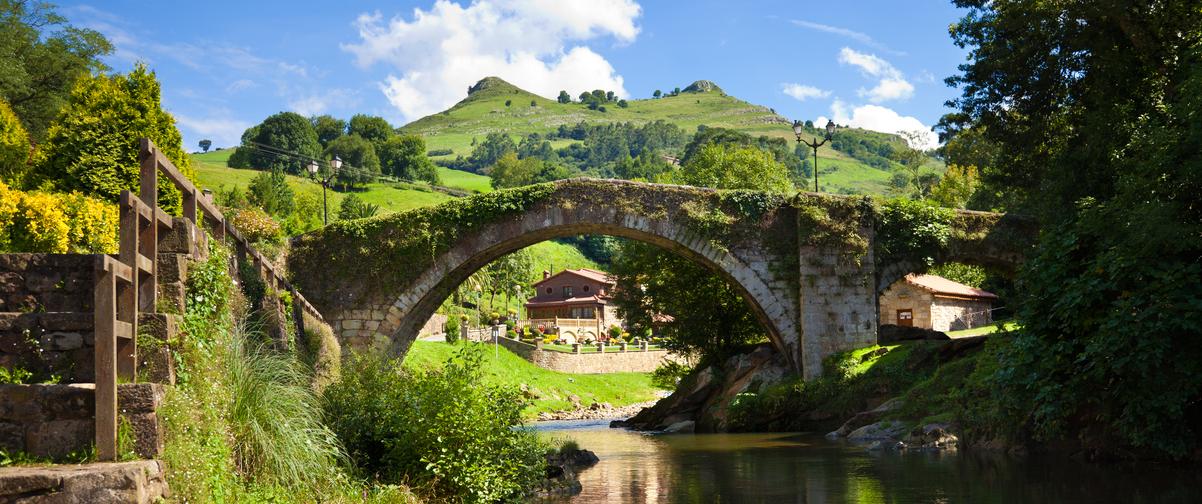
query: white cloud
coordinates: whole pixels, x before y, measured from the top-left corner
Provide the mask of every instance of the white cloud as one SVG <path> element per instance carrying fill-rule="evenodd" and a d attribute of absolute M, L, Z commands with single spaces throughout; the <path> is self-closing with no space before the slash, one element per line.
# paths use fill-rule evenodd
<path fill-rule="evenodd" d="M 828 90 L 823 90 L 813 86 L 805 85 L 794 83 L 786 83 L 782 85 L 782 92 L 787 95 L 799 101 L 804 101 L 813 98 L 826 98 L 832 93 Z"/>
<path fill-rule="evenodd" d="M 917 118 L 910 116 L 903 116 L 889 108 L 873 104 L 851 107 L 837 99 L 831 105 L 833 120 L 838 124 L 886 133 L 897 134 L 901 132 L 917 132 L 920 136 L 919 144 L 911 146 L 923 149 L 932 149 L 938 147 L 938 135 L 932 131 L 930 126 L 924 124 Z M 820 116 L 815 124 L 825 124 L 827 118 Z"/>
<path fill-rule="evenodd" d="M 362 14 L 356 22 L 361 42 L 343 46 L 363 68 L 379 63 L 391 66 L 396 71 L 380 83 L 380 88 L 390 102 L 406 119 L 411 120 L 442 110 L 462 99 L 467 88 L 482 77 L 495 75 L 529 91 L 552 98 L 562 89 L 574 95 L 585 90 L 600 89 L 613 90 L 618 96 L 627 97 L 622 78 L 605 58 L 588 48 L 574 43 L 608 36 L 620 43 L 632 42 L 640 31 L 634 20 L 641 14 L 641 7 L 632 0 L 477 0 L 466 7 L 448 0 L 437 0 L 429 10 L 414 9 L 412 19 L 395 17 L 385 22 L 381 13 Z"/>
<path fill-rule="evenodd" d="M 857 41 L 865 45 L 893 54 L 900 55 L 904 55 L 905 53 L 893 50 L 875 40 L 867 34 L 849 29 L 845 28 L 808 21 L 802 20 L 789 20 L 789 22 L 797 26 L 805 28 L 833 34 L 849 38 Z"/>
<path fill-rule="evenodd" d="M 252 124 L 228 117 L 211 117 L 199 118 L 177 113 L 173 115 L 179 125 L 189 130 L 202 139 L 210 139 L 215 147 L 237 146 L 240 142 L 241 134 Z M 195 145 L 185 145 L 184 149 L 195 149 Z"/>
<path fill-rule="evenodd" d="M 306 116 L 320 115 L 335 107 L 346 109 L 356 106 L 359 102 L 358 98 L 354 92 L 346 89 L 329 89 L 314 94 L 298 95 L 288 100 L 287 105 L 288 109 L 299 114 Z"/>
<path fill-rule="evenodd" d="M 879 80 L 877 85 L 871 89 L 859 89 L 859 95 L 874 103 L 878 103 L 890 100 L 907 99 L 914 95 L 914 86 L 906 80 L 902 73 L 887 61 L 874 55 L 862 53 L 844 46 L 839 53 L 839 62 L 858 67 L 865 76 Z"/>
<path fill-rule="evenodd" d="M 228 84 L 225 89 L 226 93 L 232 94 L 240 91 L 254 88 L 258 86 L 258 84 L 252 80 L 248 79 L 239 79 Z"/>

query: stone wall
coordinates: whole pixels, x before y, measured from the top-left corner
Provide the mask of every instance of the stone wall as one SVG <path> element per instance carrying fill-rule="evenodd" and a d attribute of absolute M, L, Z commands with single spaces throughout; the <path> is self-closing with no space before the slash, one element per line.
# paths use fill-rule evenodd
<path fill-rule="evenodd" d="M 93 369 L 92 361 L 94 338 L 92 327 L 94 272 L 97 256 L 62 254 L 0 254 L 0 365 L 10 370 L 18 369 L 33 372 L 33 379 L 46 380 L 53 376 L 69 382 L 91 381 Z"/>
<path fill-rule="evenodd" d="M 932 293 L 900 279 L 882 293 L 879 303 L 880 307 L 880 324 L 898 324 L 897 315 L 898 310 L 912 310 L 913 317 L 911 326 L 928 329 L 932 329 L 932 320 L 931 307 L 935 300 Z"/>
<path fill-rule="evenodd" d="M 93 384 L 73 384 L 69 385 L 0 385 L 0 448 L 11 453 L 22 452 L 41 458 L 54 458 L 89 449 L 93 445 L 95 436 L 95 389 Z M 164 390 L 162 385 L 145 383 L 118 385 L 118 402 L 123 422 L 129 426 L 134 436 L 136 452 L 142 457 L 153 458 L 162 452 L 163 435 L 156 411 L 163 400 Z"/>
<path fill-rule="evenodd" d="M 664 350 L 640 351 L 632 345 L 627 352 L 586 353 L 576 354 L 540 349 L 531 344 L 500 337 L 500 344 L 523 358 L 540 367 L 559 372 L 577 374 L 597 374 L 627 372 L 652 372 L 665 360 L 682 360 Z"/>
<path fill-rule="evenodd" d="M 932 324 L 931 328 L 937 331 L 953 331 L 973 328 L 988 325 L 992 323 L 991 311 L 992 303 L 988 301 L 978 300 L 969 300 L 942 298 L 936 297 L 930 308 Z"/>

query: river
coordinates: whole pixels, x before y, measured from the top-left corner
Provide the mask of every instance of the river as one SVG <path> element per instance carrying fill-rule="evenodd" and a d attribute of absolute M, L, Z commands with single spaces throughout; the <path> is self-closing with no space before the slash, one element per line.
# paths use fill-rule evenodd
<path fill-rule="evenodd" d="M 575 439 L 581 447 L 595 452 L 602 461 L 579 474 L 584 491 L 578 495 L 549 502 L 592 503 L 805 503 L 810 504 L 843 503 L 1193 503 L 1202 502 L 1202 471 L 1196 466 L 1177 467 L 1169 464 L 1097 465 L 1058 457 L 1034 456 L 1020 458 L 970 453 L 872 452 L 846 442 L 825 440 L 821 435 L 804 433 L 653 435 L 607 428 L 608 421 L 539 422 L 533 427 L 549 439 Z"/>

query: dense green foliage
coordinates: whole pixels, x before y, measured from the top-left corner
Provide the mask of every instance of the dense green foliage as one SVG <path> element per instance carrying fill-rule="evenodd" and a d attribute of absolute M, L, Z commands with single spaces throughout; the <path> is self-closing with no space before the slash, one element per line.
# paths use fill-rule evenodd
<path fill-rule="evenodd" d="M 786 174 L 784 167 L 774 160 L 770 154 L 756 148 L 710 143 L 701 147 L 687 159 L 681 169 L 674 175 L 673 180 L 688 185 L 727 189 L 749 189 L 783 193 L 793 189 L 793 185 Z"/>
<path fill-rule="evenodd" d="M 381 117 L 362 114 L 357 114 L 351 117 L 347 127 L 347 134 L 352 135 L 357 135 L 377 146 L 382 142 L 393 136 L 394 132 L 392 127 L 386 120 Z"/>
<path fill-rule="evenodd" d="M 357 135 L 353 134 L 339 137 L 330 142 L 324 152 L 324 156 L 331 159 L 336 156 L 342 160 L 343 164 L 336 174 L 336 180 L 339 185 L 352 187 L 369 183 L 381 173 L 380 161 L 372 144 L 367 140 Z"/>
<path fill-rule="evenodd" d="M 293 112 L 281 112 L 268 117 L 261 123 L 248 129 L 242 136 L 244 146 L 238 147 L 238 152 L 245 152 L 244 157 L 239 157 L 237 165 L 232 157 L 230 166 L 241 167 L 252 167 L 264 170 L 278 170 L 295 175 L 304 175 L 310 160 L 318 158 L 321 151 L 321 145 L 313 125 L 309 120 Z"/>
<path fill-rule="evenodd" d="M 248 187 L 247 203 L 257 206 L 269 214 L 276 217 L 286 217 L 292 214 L 295 204 L 293 190 L 287 185 L 284 173 L 277 171 L 260 173 L 252 179 Z"/>
<path fill-rule="evenodd" d="M 390 135 L 386 139 L 376 142 L 376 151 L 380 161 L 382 172 L 404 180 L 419 181 L 425 181 L 436 185 L 442 183 L 432 161 L 427 157 L 425 141 L 418 135 Z"/>
<path fill-rule="evenodd" d="M 353 193 L 346 196 L 339 205 L 338 219 L 343 220 L 358 219 L 371 217 L 377 214 L 379 210 L 378 206 L 364 201 Z"/>
<path fill-rule="evenodd" d="M 466 346 L 462 352 L 439 369 L 403 370 L 399 363 L 374 356 L 351 357 L 340 379 L 324 392 L 327 422 L 344 444 L 359 473 L 373 475 L 387 482 L 406 482 L 428 488 L 437 496 L 471 502 L 489 502 L 518 500 L 543 477 L 545 446 L 533 432 L 520 428 L 524 401 L 518 389 L 483 384 L 482 351 Z"/>
<path fill-rule="evenodd" d="M 530 157 L 519 159 L 516 153 L 510 152 L 504 155 L 488 170 L 494 189 L 517 187 L 563 179 L 571 175 L 562 166 Z"/>
<path fill-rule="evenodd" d="M 947 243 L 951 236 L 951 226 L 954 215 L 953 211 L 927 202 L 900 198 L 887 201 L 881 205 L 876 223 L 876 259 L 878 264 L 888 264 L 905 261 L 924 267 L 933 265 L 939 252 Z"/>
<path fill-rule="evenodd" d="M 708 145 L 715 144 L 747 147 L 751 147 L 771 153 L 774 160 L 788 168 L 788 172 L 794 181 L 801 181 L 811 176 L 810 172 L 806 169 L 810 164 L 801 162 L 806 152 L 802 151 L 796 152 L 790 148 L 789 143 L 783 138 L 763 136 L 755 137 L 745 133 L 731 129 L 722 128 L 700 127 L 697 132 L 685 147 L 681 159 L 681 164 L 687 164 L 702 152 Z"/>
<path fill-rule="evenodd" d="M 347 122 L 329 115 L 311 116 L 310 121 L 317 136 L 318 141 L 323 148 L 328 146 L 329 142 L 346 133 L 347 127 Z"/>
<path fill-rule="evenodd" d="M 1018 320 L 1022 327 L 980 393 L 976 429 L 984 436 L 1077 440 L 1097 449 L 1145 448 L 1152 453 L 1180 457 L 1198 448 L 1202 415 L 1202 344 L 1196 335 L 1202 324 L 1202 298 L 1197 285 L 1202 273 L 1202 130 L 1197 119 L 1202 103 L 1202 9 L 1190 1 L 1046 3 L 1029 0 L 959 0 L 970 12 L 951 29 L 955 42 L 971 51 L 969 60 L 949 82 L 962 88 L 962 96 L 951 103 L 958 109 L 941 122 L 958 156 L 974 159 L 993 204 L 1009 210 L 1034 213 L 1045 225 L 1038 249 L 1019 276 Z M 968 143 L 953 144 L 960 135 L 968 135 Z"/>
<path fill-rule="evenodd" d="M 28 169 L 32 146 L 28 134 L 17 117 L 7 103 L 0 99 L 0 181 L 14 187 L 22 187 L 22 182 Z"/>
<path fill-rule="evenodd" d="M 64 191 L 77 191 L 115 202 L 123 189 L 138 193 L 140 167 L 139 156 L 141 138 L 149 138 L 186 177 L 194 177 L 189 158 L 182 147 L 182 139 L 172 116 L 161 108 L 160 87 L 155 74 L 139 64 L 130 74 L 122 75 L 85 77 L 78 80 L 66 105 L 48 131 L 45 142 L 39 147 L 39 161 L 31 175 L 29 184 L 48 185 Z M 171 211 L 180 209 L 179 192 L 167 177 L 159 177 L 159 205 Z"/>
<path fill-rule="evenodd" d="M 106 71 L 108 67 L 99 59 L 113 51 L 113 46 L 102 34 L 95 30 L 73 26 L 48 3 L 17 0 L 0 1 L 0 101 L 8 102 L 35 141 L 40 143 L 52 121 L 69 100 L 77 79 Z"/>

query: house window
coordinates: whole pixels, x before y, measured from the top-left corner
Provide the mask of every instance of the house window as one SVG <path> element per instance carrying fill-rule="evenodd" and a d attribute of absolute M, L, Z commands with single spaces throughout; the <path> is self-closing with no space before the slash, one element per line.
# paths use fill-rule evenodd
<path fill-rule="evenodd" d="M 572 295 L 572 290 L 571 286 L 564 286 L 563 289 L 563 293 L 564 297 L 571 297 Z"/>
<path fill-rule="evenodd" d="M 582 291 L 587 293 L 589 290 L 590 289 L 588 285 L 584 285 L 582 288 Z"/>
<path fill-rule="evenodd" d="M 547 287 L 546 289 L 546 293 L 548 294 L 552 294 L 553 292 L 553 288 L 551 287 Z"/>

